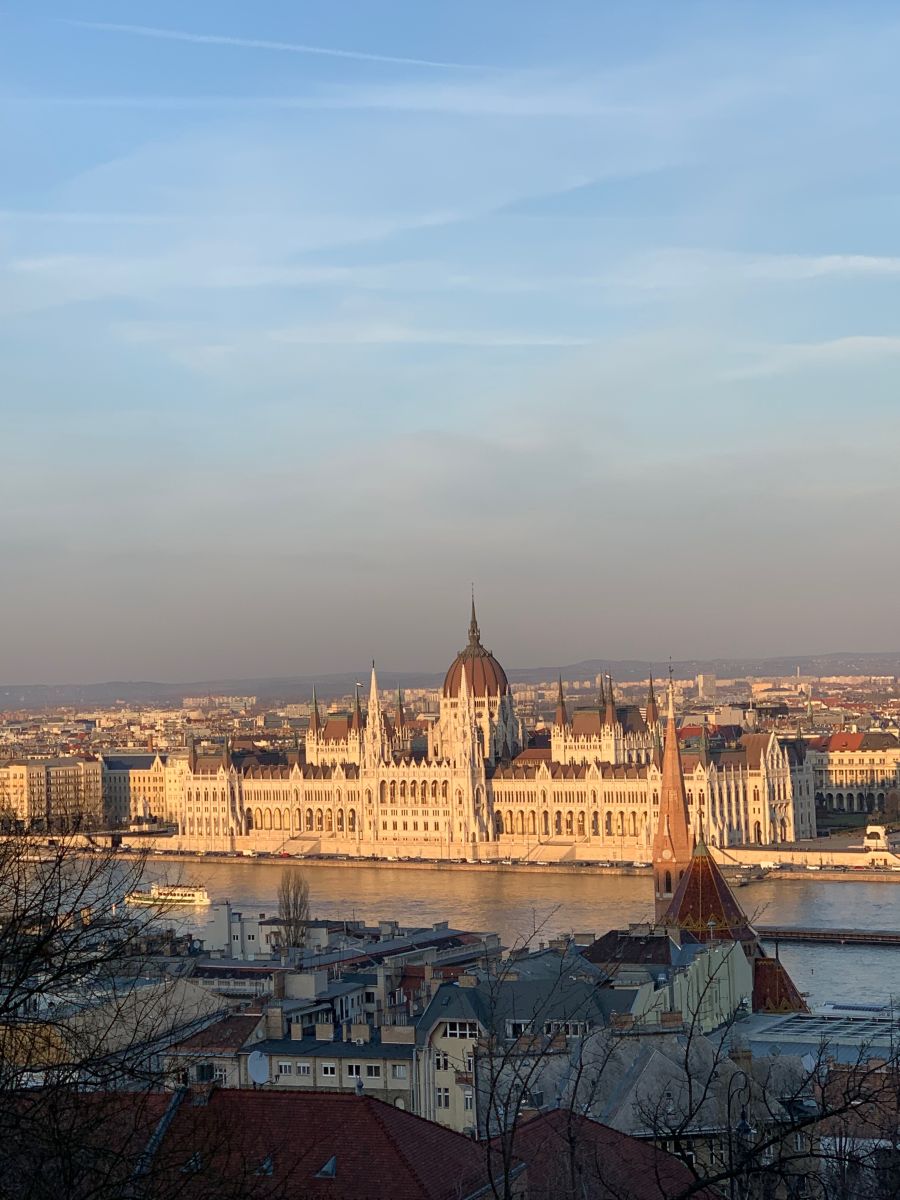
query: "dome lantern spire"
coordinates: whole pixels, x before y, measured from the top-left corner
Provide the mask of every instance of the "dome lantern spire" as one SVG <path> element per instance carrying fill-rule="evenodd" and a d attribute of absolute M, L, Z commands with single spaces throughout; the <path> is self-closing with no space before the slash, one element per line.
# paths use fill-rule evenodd
<path fill-rule="evenodd" d="M 471 614 L 468 634 L 469 642 L 469 646 L 474 647 L 480 645 L 480 632 L 476 615 L 474 595 L 474 585 L 472 586 L 471 609 Z"/>

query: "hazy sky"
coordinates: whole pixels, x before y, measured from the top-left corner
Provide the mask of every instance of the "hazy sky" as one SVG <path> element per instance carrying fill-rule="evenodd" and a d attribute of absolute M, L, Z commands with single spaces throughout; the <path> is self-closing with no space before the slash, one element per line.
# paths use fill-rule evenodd
<path fill-rule="evenodd" d="M 650 658 L 897 648 L 900 389 L 900 13 L 895 5 L 539 2 L 144 2 L 6 0 L 0 12 L 0 540 L 3 564 L 1 681 L 212 677 L 355 669 L 374 655 L 387 669 L 441 668 L 464 641 L 470 580 L 475 580 L 485 641 L 509 667 L 635 656 Z"/>

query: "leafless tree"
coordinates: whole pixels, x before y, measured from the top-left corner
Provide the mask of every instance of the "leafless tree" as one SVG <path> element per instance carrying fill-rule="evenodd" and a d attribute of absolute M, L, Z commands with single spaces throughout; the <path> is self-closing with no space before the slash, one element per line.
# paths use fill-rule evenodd
<path fill-rule="evenodd" d="M 847 1050 L 821 1040 L 812 1054 L 752 1056 L 740 1041 L 741 1012 L 708 1037 L 699 1020 L 705 992 L 716 987 L 715 972 L 705 981 L 693 1012 L 684 1013 L 680 1029 L 650 1031 L 624 1016 L 590 1028 L 591 1001 L 564 999 L 576 996 L 577 956 L 561 951 L 559 969 L 528 1013 L 518 1012 L 512 1037 L 503 986 L 522 969 L 523 959 L 509 958 L 485 984 L 489 1027 L 476 1053 L 476 1106 L 497 1200 L 513 1197 L 518 1149 L 534 1136 L 523 1132 L 537 1111 L 559 1110 L 542 1135 L 555 1166 L 547 1195 L 566 1200 L 625 1200 L 652 1194 L 664 1200 L 719 1196 L 734 1200 L 900 1200 L 900 1047 L 862 1044 L 847 1062 Z M 622 1118 L 621 1097 L 628 1096 L 626 1132 L 665 1153 L 646 1161 L 640 1188 L 584 1121 Z M 568 1037 L 555 1030 L 551 1017 L 569 1026 Z M 680 1173 L 672 1171 L 672 1157 L 680 1164 Z"/>
<path fill-rule="evenodd" d="M 299 948 L 305 944 L 307 927 L 309 919 L 309 887 L 308 882 L 302 871 L 297 866 L 288 866 L 283 869 L 278 889 L 278 907 L 284 945 L 293 948 Z"/>

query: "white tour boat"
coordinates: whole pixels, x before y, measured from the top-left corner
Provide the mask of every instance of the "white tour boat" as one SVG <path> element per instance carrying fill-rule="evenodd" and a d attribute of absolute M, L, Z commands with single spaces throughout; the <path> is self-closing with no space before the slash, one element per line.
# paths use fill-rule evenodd
<path fill-rule="evenodd" d="M 170 885 L 153 883 L 148 890 L 138 890 L 128 893 L 125 898 L 126 903 L 140 905 L 163 905 L 168 904 L 191 905 L 197 906 L 210 904 L 210 898 L 205 888 L 182 885 Z"/>

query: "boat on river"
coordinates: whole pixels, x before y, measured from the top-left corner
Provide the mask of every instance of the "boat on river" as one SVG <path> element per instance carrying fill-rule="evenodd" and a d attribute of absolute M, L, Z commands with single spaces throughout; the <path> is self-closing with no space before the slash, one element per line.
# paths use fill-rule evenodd
<path fill-rule="evenodd" d="M 192 906 L 208 905 L 211 901 L 207 890 L 202 887 L 153 883 L 150 888 L 132 891 L 125 896 L 126 903 L 134 905 L 165 905 L 172 904 Z"/>

